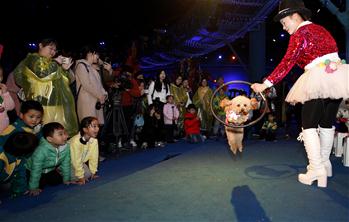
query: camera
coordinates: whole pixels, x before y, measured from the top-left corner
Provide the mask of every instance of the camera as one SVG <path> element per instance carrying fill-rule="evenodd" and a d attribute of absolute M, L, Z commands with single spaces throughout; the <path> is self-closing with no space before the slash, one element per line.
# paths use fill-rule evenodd
<path fill-rule="evenodd" d="M 99 102 L 96 102 L 95 107 L 96 110 L 100 110 L 104 105 L 104 103 L 102 106 L 101 102 L 97 101 Z"/>
<path fill-rule="evenodd" d="M 129 74 L 126 72 L 122 72 L 120 75 L 115 78 L 115 82 L 118 83 L 119 83 L 119 88 L 120 90 L 131 89 L 132 87 L 132 82 L 130 81 Z"/>
<path fill-rule="evenodd" d="M 109 99 L 106 99 L 104 104 L 101 104 L 101 102 L 97 101 L 95 105 L 95 109 L 98 110 L 99 110 L 105 107 L 106 108 L 110 108 L 111 106 Z"/>
<path fill-rule="evenodd" d="M 62 55 L 62 64 L 69 64 L 71 62 L 71 58 L 67 57 L 63 57 Z"/>

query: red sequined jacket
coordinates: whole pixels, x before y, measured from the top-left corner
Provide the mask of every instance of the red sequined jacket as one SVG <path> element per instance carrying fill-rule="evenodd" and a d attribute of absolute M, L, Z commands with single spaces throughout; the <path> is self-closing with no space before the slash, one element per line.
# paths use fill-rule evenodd
<path fill-rule="evenodd" d="M 295 64 L 302 68 L 317 58 L 330 53 L 338 52 L 337 44 L 331 34 L 322 26 L 311 23 L 300 27 L 294 34 L 290 36 L 290 39 L 287 51 L 281 62 L 266 79 L 274 85 L 283 79 L 289 72 Z"/>

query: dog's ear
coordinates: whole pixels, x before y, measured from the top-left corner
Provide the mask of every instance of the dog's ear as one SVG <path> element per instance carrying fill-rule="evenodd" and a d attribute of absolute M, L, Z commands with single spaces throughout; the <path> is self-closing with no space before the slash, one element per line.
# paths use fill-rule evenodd
<path fill-rule="evenodd" d="M 222 109 L 223 107 L 223 109 L 227 106 L 231 105 L 232 103 L 229 99 L 225 98 L 222 100 L 221 100 L 220 104 L 219 104 Z"/>
<path fill-rule="evenodd" d="M 258 109 L 258 105 L 259 107 L 258 102 L 256 98 L 251 98 L 250 102 L 252 103 L 250 103 L 253 110 Z"/>

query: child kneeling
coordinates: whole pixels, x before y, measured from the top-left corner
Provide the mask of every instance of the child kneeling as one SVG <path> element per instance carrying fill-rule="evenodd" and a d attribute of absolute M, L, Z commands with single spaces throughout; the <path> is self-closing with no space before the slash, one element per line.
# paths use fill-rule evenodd
<path fill-rule="evenodd" d="M 195 105 L 194 104 L 190 104 L 187 108 L 187 111 L 184 116 L 184 127 L 187 140 L 190 143 L 197 143 L 202 142 L 206 139 L 205 138 L 202 134 L 201 136 L 200 129 L 201 123 L 200 119 L 197 115 L 197 109 Z"/>
<path fill-rule="evenodd" d="M 16 197 L 27 193 L 28 192 L 26 172 L 25 162 L 27 157 L 31 155 L 38 145 L 38 139 L 34 134 L 25 132 L 16 132 L 11 134 L 4 145 L 4 148 L 0 147 L 0 184 L 10 183 L 11 197 Z"/>
<path fill-rule="evenodd" d="M 67 144 L 67 140 L 68 136 L 64 128 L 60 123 L 56 122 L 52 122 L 45 124 L 42 130 L 43 136 L 40 141 L 39 145 L 32 155 L 28 160 L 26 167 L 27 167 L 27 172 L 29 175 L 29 195 L 35 196 L 40 194 L 44 186 L 49 185 L 57 185 L 62 183 L 66 184 L 70 184 L 71 168 L 70 153 L 69 144 Z"/>
<path fill-rule="evenodd" d="M 261 138 L 261 139 L 265 139 L 267 141 L 275 141 L 276 139 L 277 122 L 275 121 L 275 117 L 272 113 L 268 113 L 267 119 L 264 123 L 260 132 Z"/>
<path fill-rule="evenodd" d="M 81 121 L 80 128 L 80 132 L 76 135 L 70 139 L 70 149 L 72 168 L 72 180 L 76 182 L 81 185 L 85 184 L 89 179 L 94 179 L 98 177 L 96 174 L 97 173 L 99 152 L 98 147 L 98 142 L 97 137 L 99 130 L 99 126 L 98 119 L 94 117 L 86 117 Z"/>

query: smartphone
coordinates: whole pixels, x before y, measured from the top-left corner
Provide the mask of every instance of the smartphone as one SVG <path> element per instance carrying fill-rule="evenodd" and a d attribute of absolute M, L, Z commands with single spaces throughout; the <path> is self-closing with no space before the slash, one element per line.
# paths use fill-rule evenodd
<path fill-rule="evenodd" d="M 109 57 L 105 57 L 104 61 L 103 59 L 104 63 L 105 64 L 110 64 L 111 62 L 110 58 Z"/>
<path fill-rule="evenodd" d="M 62 64 L 69 64 L 70 62 L 70 58 L 68 57 L 62 57 Z"/>

